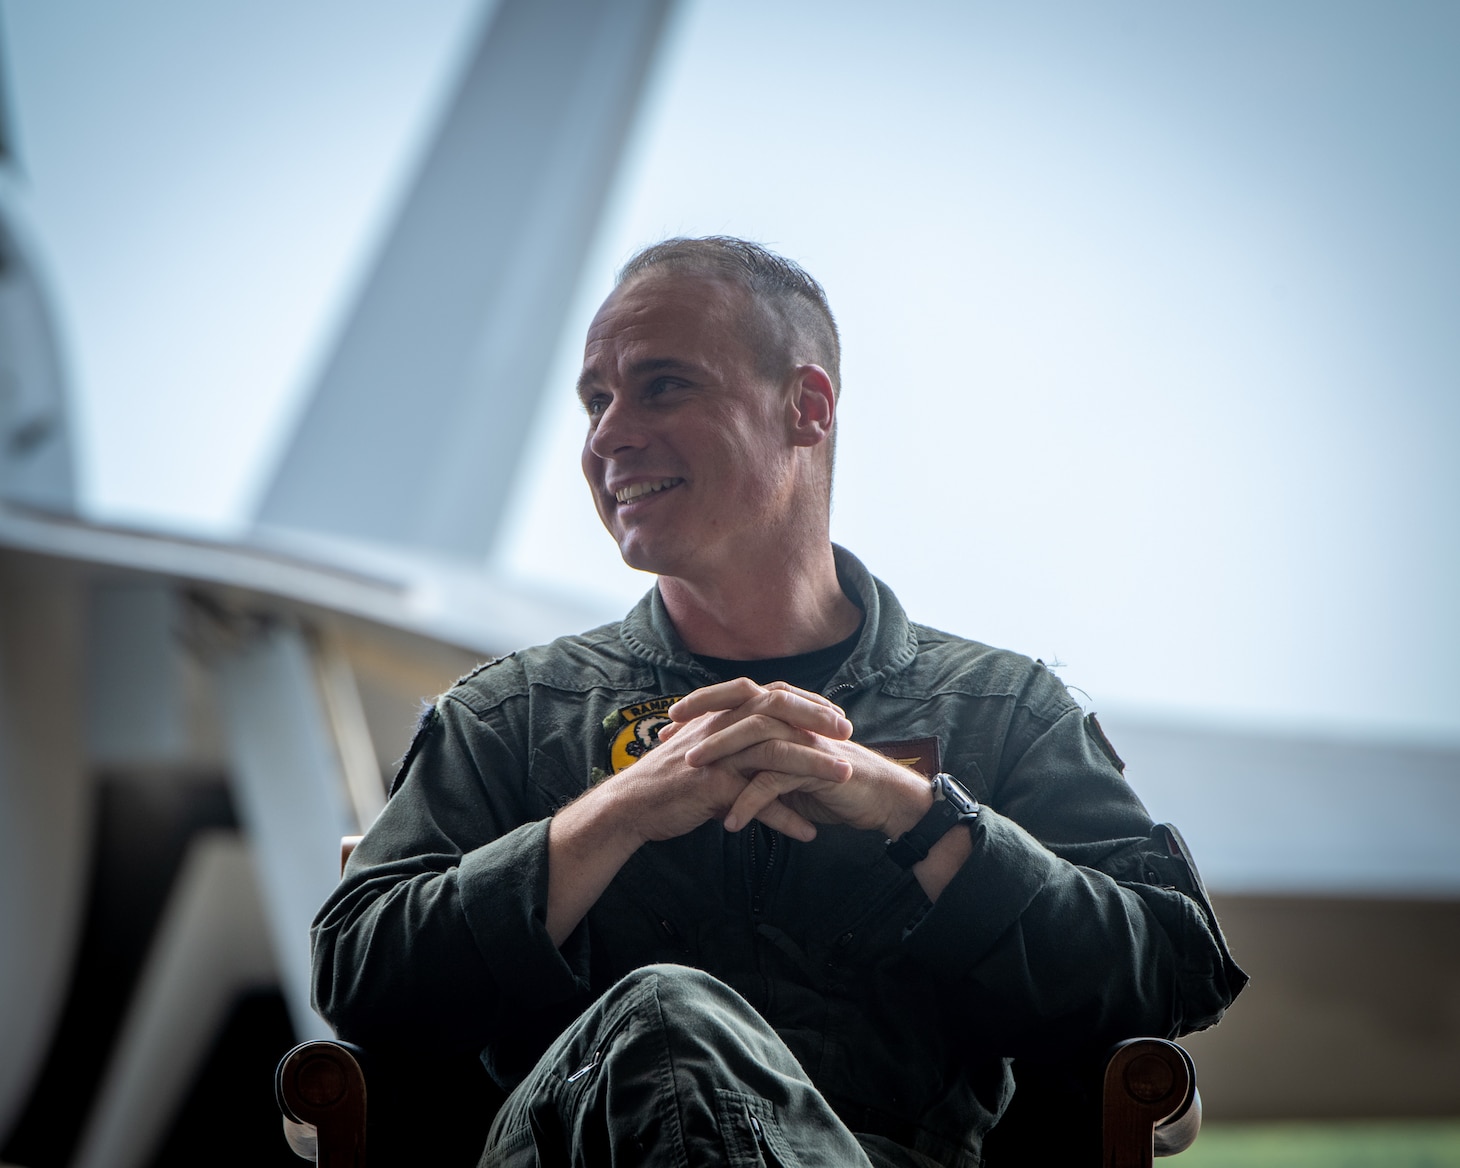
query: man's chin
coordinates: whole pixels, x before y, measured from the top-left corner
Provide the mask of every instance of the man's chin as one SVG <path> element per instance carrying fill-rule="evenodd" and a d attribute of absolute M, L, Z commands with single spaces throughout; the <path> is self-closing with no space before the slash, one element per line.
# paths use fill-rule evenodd
<path fill-rule="evenodd" d="M 664 574 L 665 570 L 662 566 L 664 557 L 655 555 L 652 549 L 631 537 L 625 537 L 618 542 L 622 560 L 630 568 L 655 575 Z"/>

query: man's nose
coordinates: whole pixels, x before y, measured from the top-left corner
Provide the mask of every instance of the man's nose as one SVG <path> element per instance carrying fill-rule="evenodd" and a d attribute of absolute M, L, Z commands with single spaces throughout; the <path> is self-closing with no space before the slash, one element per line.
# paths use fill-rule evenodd
<path fill-rule="evenodd" d="M 598 457 L 603 458 L 644 446 L 645 438 L 641 420 L 628 402 L 616 398 L 606 406 L 598 418 L 589 440 L 589 448 Z"/>

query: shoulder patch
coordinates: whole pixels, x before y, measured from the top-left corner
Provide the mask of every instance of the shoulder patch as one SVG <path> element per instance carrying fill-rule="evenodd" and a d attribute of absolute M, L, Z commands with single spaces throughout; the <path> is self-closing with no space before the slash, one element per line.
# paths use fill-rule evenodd
<path fill-rule="evenodd" d="M 393 796 L 401 784 L 410 765 L 431 729 L 436 725 L 440 717 L 435 703 L 422 699 L 421 706 L 413 738 L 407 750 L 398 765 L 387 796 Z"/>
<path fill-rule="evenodd" d="M 1086 732 L 1116 769 L 1123 774 L 1125 769 L 1125 763 L 1117 753 L 1098 722 L 1096 715 L 1092 712 L 1085 716 L 1084 721 Z"/>
<path fill-rule="evenodd" d="M 610 740 L 608 774 L 617 774 L 657 745 L 659 732 L 670 720 L 667 714 L 668 708 L 686 695 L 678 694 L 652 698 L 620 708 L 604 719 L 603 727 Z"/>

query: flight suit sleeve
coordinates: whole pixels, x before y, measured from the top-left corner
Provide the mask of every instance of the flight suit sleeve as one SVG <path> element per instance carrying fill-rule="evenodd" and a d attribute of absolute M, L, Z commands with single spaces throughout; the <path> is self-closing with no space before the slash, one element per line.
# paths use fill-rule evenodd
<path fill-rule="evenodd" d="M 558 950 L 545 929 L 548 862 L 547 840 L 551 809 L 531 782 L 524 736 L 526 695 L 509 696 L 483 714 L 448 693 L 427 715 L 406 758 L 387 806 L 351 856 L 340 884 L 317 916 L 313 930 L 314 1002 L 342 1038 L 374 1046 L 478 1052 L 490 1043 L 510 1063 L 513 1050 L 538 1050 L 588 1002 L 586 932 L 579 930 Z"/>
<path fill-rule="evenodd" d="M 1008 1055 L 1065 1053 L 1073 1042 L 1096 1049 L 1135 1035 L 1175 1036 L 1215 1024 L 1247 979 L 1232 958 L 1196 870 L 1176 830 L 1153 822 L 1124 777 L 1098 725 L 1084 717 L 1059 684 L 1041 669 L 1002 750 L 974 780 L 982 804 L 970 858 L 907 937 L 915 958 L 965 986 L 977 1011 L 980 1038 Z"/>

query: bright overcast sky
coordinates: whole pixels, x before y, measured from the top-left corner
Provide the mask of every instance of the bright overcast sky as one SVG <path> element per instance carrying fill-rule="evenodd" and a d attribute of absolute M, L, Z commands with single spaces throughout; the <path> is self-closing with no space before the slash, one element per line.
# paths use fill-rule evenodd
<path fill-rule="evenodd" d="M 576 475 L 581 426 L 571 390 L 583 327 L 627 251 L 662 234 L 729 232 L 763 240 L 801 261 L 825 283 L 843 329 L 846 355 L 834 534 L 894 586 L 917 619 L 1047 659 L 1097 704 L 1197 718 L 1460 739 L 1460 215 L 1460 5 L 1447 2 L 1054 2 L 861 4 L 699 0 L 683 7 L 562 345 L 500 563 L 514 574 L 623 606 L 649 582 L 619 565 Z M 0 3 L 31 221 L 45 249 L 72 361 L 89 509 L 99 515 L 225 533 L 242 529 L 267 468 L 445 93 L 479 9 L 467 0 Z"/>

